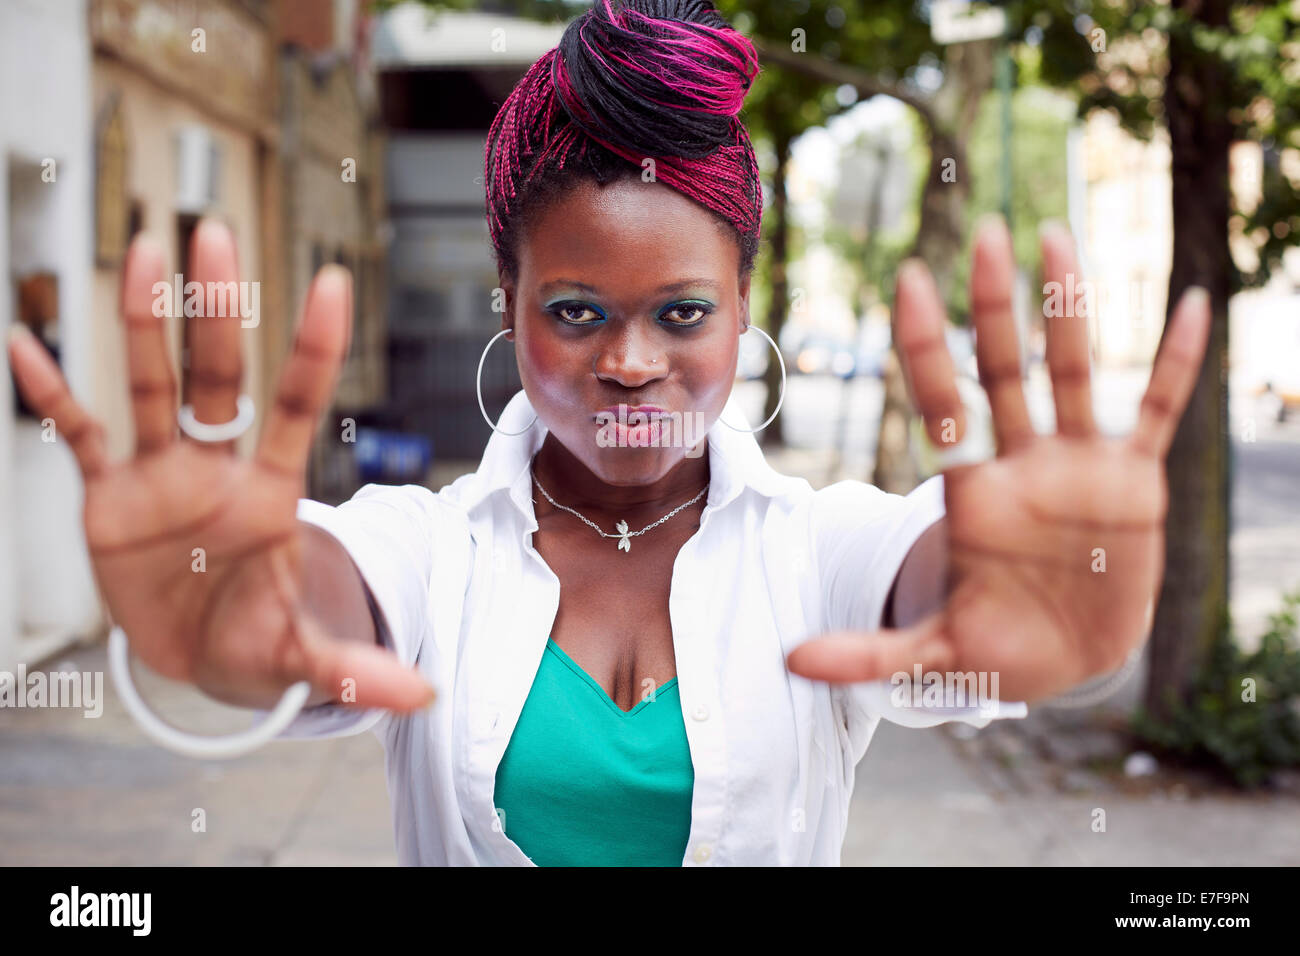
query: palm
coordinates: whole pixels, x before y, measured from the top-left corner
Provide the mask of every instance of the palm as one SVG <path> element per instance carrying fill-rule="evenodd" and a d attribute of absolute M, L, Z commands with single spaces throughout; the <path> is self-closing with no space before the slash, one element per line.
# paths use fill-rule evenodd
<path fill-rule="evenodd" d="M 115 621 L 131 635 L 133 650 L 161 674 L 188 681 L 215 671 L 241 634 L 282 635 L 290 633 L 289 606 L 274 607 L 271 590 L 252 601 L 222 600 L 242 577 L 260 575 L 270 582 L 273 566 L 283 567 L 291 581 L 299 569 L 299 557 L 292 546 L 301 482 L 263 472 L 253 463 L 188 442 L 177 442 L 149 457 L 125 462 L 87 481 L 85 511 L 87 543 L 97 579 Z M 274 637 L 262 643 L 273 654 Z"/>
<path fill-rule="evenodd" d="M 991 460 L 945 468 L 945 505 L 950 588 L 943 607 L 919 625 L 898 631 L 810 641 L 790 656 L 790 668 L 805 676 L 836 681 L 883 679 L 914 664 L 998 674 L 1002 699 L 1029 700 L 1049 696 L 1113 668 L 1145 637 L 1162 573 L 1166 489 L 1163 459 L 1195 379 L 1208 329 L 1209 303 L 1187 296 L 1180 304 L 1156 364 L 1135 432 L 1124 439 L 1100 436 L 1092 417 L 1086 317 L 1070 316 L 1048 319 L 1048 356 L 1059 432 L 1040 436 L 1031 427 L 1020 378 L 1020 356 L 1009 302 L 1014 267 L 1005 227 L 981 230 L 972 276 L 972 299 L 981 382 L 989 397 L 999 454 Z M 897 305 L 898 346 L 930 438 L 938 444 L 964 434 L 965 417 L 942 333 L 942 306 L 927 271 L 917 265 L 900 271 Z M 1050 231 L 1044 237 L 1044 264 L 1047 281 L 1062 281 L 1077 269 L 1068 235 Z"/>
<path fill-rule="evenodd" d="M 999 672 L 1003 697 L 1019 700 L 1075 684 L 1114 665 L 1142 633 L 1160 576 L 1163 533 L 1163 478 L 1157 461 L 1135 455 L 1123 442 L 1098 438 L 1079 440 L 1044 435 L 1014 454 L 950 473 L 944 481 L 951 563 L 957 583 L 946 610 L 946 627 L 956 651 L 959 670 L 973 669 Z"/>
<path fill-rule="evenodd" d="M 356 678 L 356 703 L 408 711 L 427 702 L 427 684 L 374 645 L 329 640 L 306 599 L 304 530 L 297 518 L 297 501 L 304 489 L 306 464 L 320 412 L 328 405 L 350 337 L 351 285 L 345 270 L 329 266 L 316 277 L 253 458 L 237 458 L 233 442 L 199 442 L 177 430 L 177 388 L 163 319 L 153 314 L 153 286 L 164 274 L 162 252 L 143 236 L 132 243 L 124 269 L 122 298 L 136 443 L 135 456 L 114 464 L 107 460 L 104 428 L 76 402 L 54 363 L 32 338 L 20 336 L 10 343 L 10 359 L 22 393 L 41 416 L 54 419 L 59 437 L 72 447 L 85 481 L 84 525 L 97 582 L 114 621 L 129 635 L 133 651 L 162 674 L 195 683 L 232 703 L 255 705 L 303 678 L 315 685 L 317 699 L 338 699 L 342 674 Z M 199 423 L 222 423 L 235 418 L 242 377 L 241 321 L 237 310 L 228 316 L 190 318 L 190 402 Z M 238 283 L 235 249 L 229 230 L 206 219 L 196 230 L 191 248 L 192 278 L 199 283 Z"/>

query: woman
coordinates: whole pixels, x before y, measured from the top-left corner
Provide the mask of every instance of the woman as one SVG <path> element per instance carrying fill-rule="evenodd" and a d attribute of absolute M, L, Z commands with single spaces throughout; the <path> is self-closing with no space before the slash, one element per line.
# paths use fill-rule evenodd
<path fill-rule="evenodd" d="M 102 427 L 77 404 L 44 353 L 20 334 L 9 349 L 23 393 L 72 445 L 86 480 L 85 526 L 95 572 L 113 617 L 149 666 L 230 703 L 264 709 L 295 681 L 311 682 L 311 704 L 284 736 L 326 736 L 372 729 L 384 740 L 400 861 L 411 864 L 837 864 L 857 764 L 881 718 L 917 727 L 957 718 L 980 726 L 1120 666 L 1146 635 L 1162 571 L 1165 455 L 1199 367 L 1210 316 L 1203 294 L 1181 301 L 1130 439 L 1102 439 L 1092 421 L 1085 318 L 1053 319 L 1047 333 L 1058 433 L 1035 435 L 1026 410 L 1010 304 L 1013 264 L 1007 230 L 997 221 L 980 230 L 971 285 L 981 377 L 993 410 L 997 458 L 954 465 L 904 499 L 852 480 L 819 491 L 770 469 L 729 396 L 745 329 L 762 200 L 756 162 L 738 111 L 758 68 L 753 47 L 701 0 L 603 1 L 569 27 L 559 47 L 539 59 L 500 110 L 485 149 L 488 219 L 503 291 L 502 335 L 513 341 L 523 387 L 503 412 L 477 471 L 444 488 L 366 486 L 338 509 L 300 498 L 310 443 L 348 347 L 352 289 L 346 272 L 328 265 L 315 280 L 254 458 L 176 432 L 176 384 L 149 289 L 164 273 L 160 251 L 145 239 L 132 244 L 122 280 L 137 453 L 128 463 L 106 462 Z M 935 288 L 924 266 L 908 262 L 898 275 L 896 339 L 931 441 L 958 443 L 966 429 Z M 193 322 L 193 415 L 204 425 L 235 419 L 242 370 L 237 322 L 203 317 Z M 1001 709 L 893 693 L 914 670 L 987 675 Z M 205 221 L 193 240 L 195 280 L 236 280 L 235 247 L 224 228 Z M 1049 230 L 1042 244 L 1049 281 L 1076 271 L 1068 234 Z M 207 572 L 192 572 L 192 548 L 205 548 Z M 651 422 L 616 420 L 640 409 Z"/>

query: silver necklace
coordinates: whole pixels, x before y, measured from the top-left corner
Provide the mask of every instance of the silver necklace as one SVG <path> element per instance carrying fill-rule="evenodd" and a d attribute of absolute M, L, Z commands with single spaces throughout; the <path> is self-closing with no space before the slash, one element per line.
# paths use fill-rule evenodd
<path fill-rule="evenodd" d="M 629 532 L 627 523 L 624 519 L 616 522 L 617 534 L 606 533 L 596 524 L 575 510 L 560 504 L 553 499 L 530 469 L 533 480 L 546 498 L 553 506 L 576 516 L 604 538 L 619 538 L 618 549 L 630 553 L 630 538 L 641 535 L 666 521 L 687 507 L 698 501 L 708 490 L 708 484 L 693 498 L 639 531 Z"/>

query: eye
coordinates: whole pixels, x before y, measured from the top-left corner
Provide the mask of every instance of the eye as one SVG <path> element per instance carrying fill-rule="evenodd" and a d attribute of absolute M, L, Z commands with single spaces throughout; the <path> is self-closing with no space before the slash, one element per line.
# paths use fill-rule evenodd
<path fill-rule="evenodd" d="M 668 324 L 682 326 L 693 326 L 701 324 L 707 315 L 713 311 L 714 307 L 709 303 L 701 301 L 692 301 L 675 304 L 660 314 L 661 319 L 667 318 Z M 682 316 L 685 318 L 670 318 L 673 316 Z"/>
<path fill-rule="evenodd" d="M 605 314 L 598 309 L 584 303 L 573 301 L 556 303 L 547 310 L 562 321 L 572 325 L 584 325 L 593 324 L 606 318 Z"/>

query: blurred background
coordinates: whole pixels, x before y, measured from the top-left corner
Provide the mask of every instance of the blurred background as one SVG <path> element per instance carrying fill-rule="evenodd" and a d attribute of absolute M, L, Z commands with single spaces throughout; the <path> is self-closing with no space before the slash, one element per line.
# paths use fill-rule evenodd
<path fill-rule="evenodd" d="M 764 173 L 764 240 L 751 303 L 754 319 L 778 340 L 789 372 L 782 412 L 760 437 L 774 467 L 821 485 L 853 477 L 903 494 L 933 470 L 899 374 L 890 336 L 894 270 L 907 254 L 925 257 L 949 305 L 949 339 L 967 405 L 988 430 L 968 323 L 969 248 L 978 216 L 998 211 L 1011 223 L 1019 268 L 1016 301 L 1030 406 L 1039 429 L 1054 427 L 1044 356 L 1044 324 L 1070 306 L 1090 322 L 1098 422 L 1110 434 L 1131 429 L 1170 304 L 1191 283 L 1212 291 L 1216 323 L 1201 380 L 1172 452 L 1166 580 L 1143 663 L 1111 696 L 1091 706 L 1039 706 L 1027 720 L 913 732 L 883 725 L 860 769 L 844 863 L 1300 863 L 1300 311 L 1300 3 L 1089 0 L 973 4 L 954 0 L 721 2 L 718 8 L 758 46 L 763 70 L 744 111 Z M 202 215 L 218 216 L 235 231 L 243 279 L 260 283 L 260 321 L 244 331 L 247 391 L 266 409 L 311 275 L 326 261 L 350 267 L 356 286 L 352 351 L 312 455 L 309 496 L 338 503 L 366 482 L 444 484 L 474 468 L 490 434 L 474 397 L 478 356 L 500 323 L 484 209 L 482 153 L 489 124 L 513 85 L 586 5 L 545 0 L 487 3 L 368 3 L 363 0 L 6 0 L 0 11 L 0 326 L 24 322 L 50 349 L 80 400 L 106 424 L 113 457 L 133 445 L 118 302 L 123 252 L 141 229 L 163 242 L 171 275 L 184 282 L 189 235 Z M 374 737 L 274 745 L 236 763 L 191 762 L 150 745 L 128 720 L 106 678 L 102 718 L 67 709 L 0 706 L 0 863 L 393 863 L 382 750 Z M 8 385 L 0 390 L 0 677 L 43 668 L 104 673 L 105 616 L 84 551 L 76 462 Z M 779 371 L 762 338 L 744 335 L 735 389 L 753 422 L 767 417 L 780 395 Z M 144 693 L 175 723 L 215 731 L 246 718 L 145 673 Z M 1079 288 L 1046 289 L 1038 260 L 1037 227 L 1049 217 L 1069 224 L 1080 250 Z M 483 398 L 494 419 L 519 384 L 509 347 L 488 353 Z M 170 320 L 177 368 L 188 366 L 184 322 Z M 1110 811 L 1106 832 L 1093 828 L 1095 807 Z"/>

